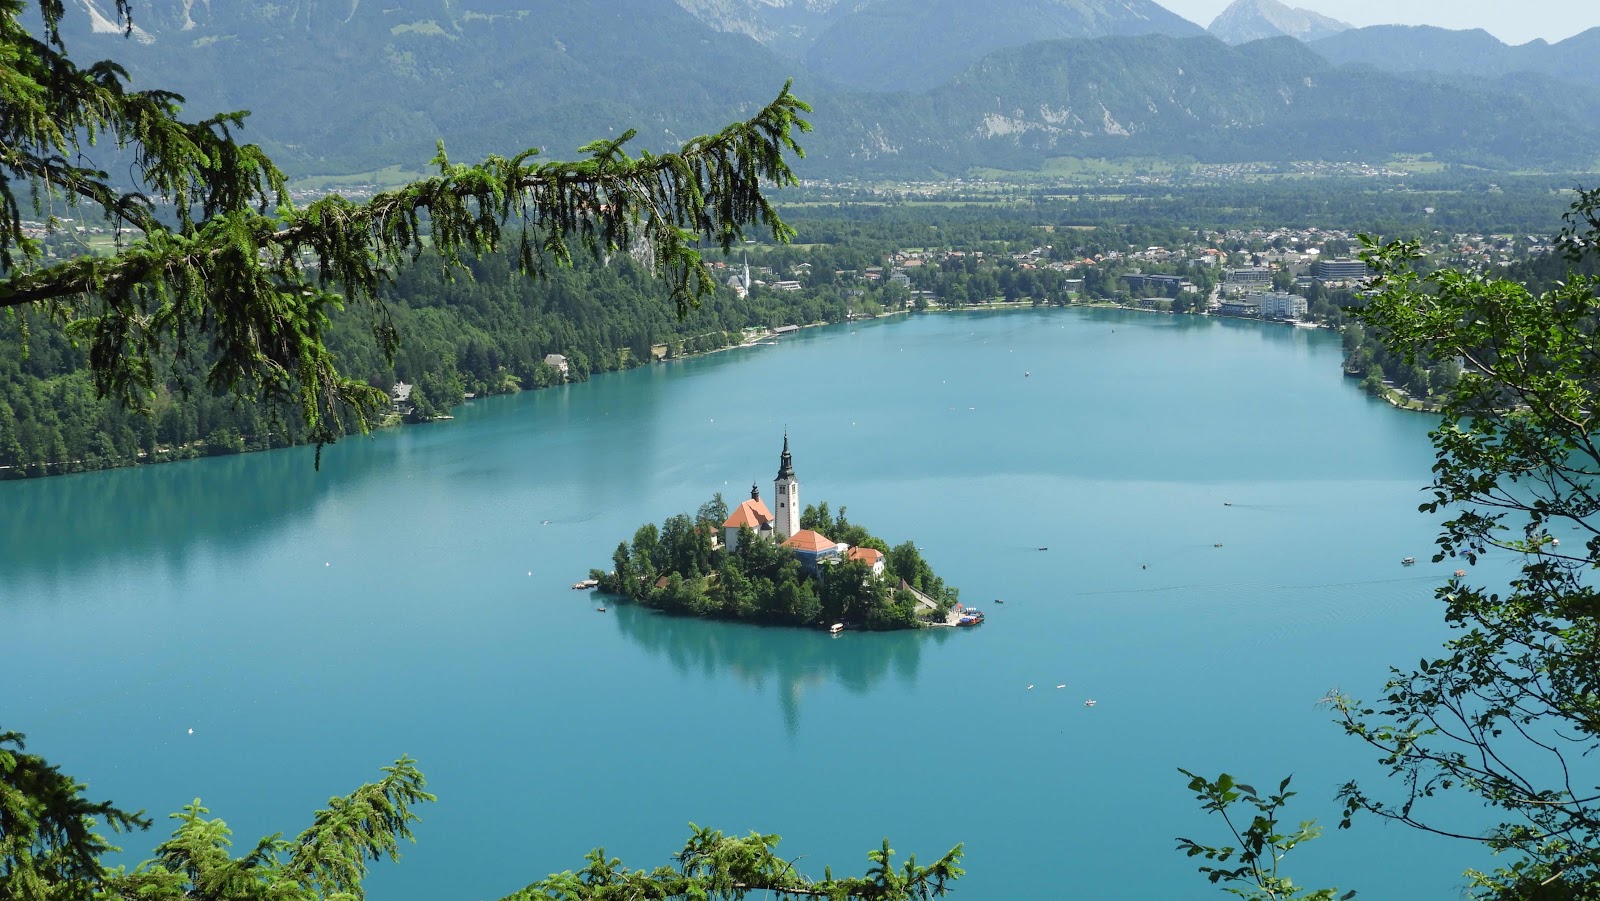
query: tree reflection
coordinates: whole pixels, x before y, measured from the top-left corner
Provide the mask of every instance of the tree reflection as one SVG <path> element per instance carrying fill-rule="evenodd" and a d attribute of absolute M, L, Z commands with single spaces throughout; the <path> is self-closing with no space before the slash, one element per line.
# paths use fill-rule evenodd
<path fill-rule="evenodd" d="M 952 637 L 949 628 L 881 633 L 849 632 L 836 636 L 813 630 L 739 624 L 665 615 L 622 601 L 612 607 L 619 632 L 653 654 L 663 656 L 682 674 L 696 672 L 708 677 L 731 678 L 758 689 L 773 684 L 789 735 L 794 736 L 799 730 L 801 701 L 809 686 L 819 686 L 831 681 L 856 695 L 864 694 L 893 673 L 908 684 L 915 681 L 925 645 L 942 643 Z"/>

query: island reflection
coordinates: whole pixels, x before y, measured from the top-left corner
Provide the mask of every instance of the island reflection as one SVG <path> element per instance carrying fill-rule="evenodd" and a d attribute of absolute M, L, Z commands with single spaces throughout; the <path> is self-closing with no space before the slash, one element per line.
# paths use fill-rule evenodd
<path fill-rule="evenodd" d="M 665 657 L 681 675 L 696 672 L 708 677 L 733 677 L 745 685 L 760 688 L 773 683 L 788 734 L 792 737 L 799 731 L 801 701 L 807 687 L 834 681 L 853 694 L 863 695 L 892 674 L 908 684 L 915 682 L 924 649 L 951 639 L 953 630 L 942 628 L 876 633 L 855 632 L 832 636 L 815 630 L 762 626 L 666 615 L 610 597 L 605 599 L 620 633 L 653 654 Z"/>

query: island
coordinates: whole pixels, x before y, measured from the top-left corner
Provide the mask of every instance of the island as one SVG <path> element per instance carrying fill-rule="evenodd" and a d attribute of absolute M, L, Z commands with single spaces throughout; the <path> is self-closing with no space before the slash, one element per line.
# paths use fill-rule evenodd
<path fill-rule="evenodd" d="M 601 591 L 668 613 L 766 624 L 831 629 L 897 630 L 936 625 L 972 624 L 982 619 L 961 615 L 957 590 L 935 575 L 911 540 L 892 547 L 846 517 L 843 505 L 834 516 L 826 502 L 800 508 L 799 485 L 786 433 L 774 488 L 774 508 L 769 508 L 753 484 L 749 498 L 730 511 L 719 491 L 693 515 L 672 516 L 659 527 L 648 522 L 615 548 L 611 572 L 589 571 Z"/>

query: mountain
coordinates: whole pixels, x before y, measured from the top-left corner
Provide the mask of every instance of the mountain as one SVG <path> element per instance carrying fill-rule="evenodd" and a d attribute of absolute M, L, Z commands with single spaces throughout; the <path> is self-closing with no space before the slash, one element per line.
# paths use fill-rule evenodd
<path fill-rule="evenodd" d="M 381 4 L 344 0 L 281 0 L 271 4 L 242 0 L 140 0 L 135 6 L 137 33 L 130 40 L 110 26 L 110 0 L 74 0 L 64 23 L 68 49 L 78 61 L 112 57 L 130 70 L 135 88 L 157 86 L 184 94 L 191 117 L 199 118 L 223 110 L 252 110 L 243 138 L 262 143 L 281 165 L 300 173 L 364 171 L 397 162 L 419 167 L 429 159 L 440 136 L 458 160 L 540 146 L 557 158 L 569 158 L 580 144 L 634 127 L 642 132 L 635 148 L 661 149 L 724 124 L 767 103 L 798 69 L 743 35 L 715 33 L 670 0 L 386 0 Z M 815 93 L 803 77 L 796 88 Z"/>
<path fill-rule="evenodd" d="M 1052 157 L 1164 157 L 1210 162 L 1381 159 L 1391 154 L 1433 154 L 1437 159 L 1500 168 L 1522 165 L 1573 168 L 1594 167 L 1600 142 L 1600 90 L 1577 89 L 1537 75 L 1489 84 L 1384 73 L 1362 67 L 1334 67 L 1302 43 L 1283 37 L 1230 47 L 1215 39 L 1142 36 L 1044 42 L 993 52 L 945 87 L 885 103 L 879 96 L 856 94 L 819 107 L 809 151 L 815 165 L 864 173 L 960 173 L 975 165 L 1022 170 L 1038 168 Z"/>
<path fill-rule="evenodd" d="M 1034 42 L 994 50 L 937 85 L 914 93 L 836 89 L 742 33 L 716 32 L 672 0 L 388 0 L 382 5 L 349 0 L 209 0 L 140 0 L 138 31 L 130 40 L 75 1 L 64 39 L 78 61 L 113 56 L 133 73 L 135 88 L 160 87 L 184 93 L 192 119 L 239 108 L 253 112 L 241 137 L 261 144 L 285 170 L 297 175 L 360 173 L 396 164 L 420 168 L 442 137 L 458 161 L 540 145 L 556 158 L 572 158 L 579 143 L 639 129 L 632 151 L 663 149 L 752 113 L 797 72 L 796 94 L 814 104 L 801 175 L 832 178 L 958 174 L 979 166 L 1030 170 L 1060 156 L 1171 157 L 1216 162 L 1275 160 L 1377 160 L 1394 153 L 1428 153 L 1440 160 L 1504 168 L 1593 166 L 1600 137 L 1600 90 L 1526 72 L 1499 78 L 1389 73 L 1367 66 L 1336 66 L 1299 41 L 1284 36 L 1231 47 L 1212 37 L 1112 36 Z M 1067 5 L 1043 0 L 1009 0 L 1007 9 L 1057 12 Z M 840 3 L 840 23 L 892 5 L 880 1 L 857 10 Z M 93 163 L 119 170 L 113 152 L 102 145 L 88 150 Z"/>
<path fill-rule="evenodd" d="M 680 6 L 717 31 L 743 34 L 785 56 L 798 59 L 816 38 L 835 20 L 863 5 L 866 0 L 675 0 Z"/>
<path fill-rule="evenodd" d="M 1339 64 L 1360 64 L 1391 72 L 1433 72 L 1468 76 L 1497 77 L 1519 72 L 1531 72 L 1574 83 L 1600 85 L 1600 69 L 1593 64 L 1600 56 L 1600 27 L 1592 28 L 1552 45 L 1540 39 L 1516 46 L 1505 44 L 1481 29 L 1453 30 L 1429 26 L 1388 25 L 1353 29 L 1315 41 L 1311 46 L 1326 59 Z"/>
<path fill-rule="evenodd" d="M 1189 36 L 1203 33 L 1199 27 L 1149 0 L 875 0 L 835 20 L 814 42 L 803 58 L 814 74 L 866 91 L 925 90 L 943 83 L 992 51 L 1046 40 L 1117 35 L 1158 34 Z"/>
<path fill-rule="evenodd" d="M 1206 29 L 1213 35 L 1229 44 L 1239 44 L 1270 37 L 1287 36 L 1308 41 L 1330 36 L 1351 28 L 1348 24 L 1310 10 L 1289 7 L 1275 0 L 1234 0 Z"/>

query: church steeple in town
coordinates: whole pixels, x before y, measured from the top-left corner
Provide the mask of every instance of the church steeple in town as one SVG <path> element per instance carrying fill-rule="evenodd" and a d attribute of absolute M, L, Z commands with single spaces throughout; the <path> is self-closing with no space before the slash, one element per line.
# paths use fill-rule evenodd
<path fill-rule="evenodd" d="M 792 457 L 785 432 L 783 449 L 780 459 L 780 466 L 774 485 L 775 492 L 774 525 L 775 537 L 781 542 L 800 530 L 800 517 L 798 491 L 798 481 L 794 471 Z"/>

